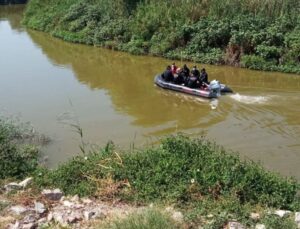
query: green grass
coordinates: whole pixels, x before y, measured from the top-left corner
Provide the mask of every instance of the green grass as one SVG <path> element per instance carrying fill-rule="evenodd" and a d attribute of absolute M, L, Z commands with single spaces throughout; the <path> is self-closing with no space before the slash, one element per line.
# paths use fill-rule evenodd
<path fill-rule="evenodd" d="M 136 212 L 131 214 L 127 217 L 123 219 L 118 219 L 111 222 L 105 225 L 102 225 L 95 228 L 104 229 L 171 229 L 182 228 L 169 218 L 169 216 L 162 212 L 158 210 L 154 209 L 147 209 L 140 212 Z"/>
<path fill-rule="evenodd" d="M 223 149 L 210 142 L 203 139 L 194 140 L 183 136 L 175 136 L 164 139 L 159 147 L 132 152 L 115 153 L 111 144 L 100 152 L 96 152 L 85 156 L 78 156 L 62 165 L 58 169 L 51 171 L 44 169 L 37 171 L 36 182 L 41 187 L 49 186 L 62 188 L 66 194 L 92 195 L 103 196 L 107 198 L 120 198 L 124 200 L 142 203 L 159 202 L 179 203 L 186 205 L 200 201 L 204 198 L 217 199 L 230 196 L 241 204 L 261 205 L 269 207 L 274 207 L 290 209 L 298 209 L 300 205 L 295 195 L 299 189 L 299 185 L 295 180 L 281 177 L 276 174 L 266 171 L 259 165 L 250 161 L 241 161 L 236 154 L 228 153 Z"/>
<path fill-rule="evenodd" d="M 38 149 L 33 142 L 37 143 L 36 136 L 29 125 L 16 123 L 16 121 L 0 117 L 0 179 L 4 179 L 13 177 L 19 179 L 23 178 L 34 171 L 38 164 Z"/>
<path fill-rule="evenodd" d="M 300 29 L 299 25 L 300 19 L 300 2 L 296 0 L 264 0 L 260 1 L 254 0 L 227 0 L 220 3 L 216 0 L 200 1 L 192 0 L 177 0 L 173 1 L 151 0 L 147 1 L 127 0 L 110 1 L 106 0 L 54 0 L 50 1 L 38 0 L 31 0 L 28 4 L 23 22 L 31 28 L 48 32 L 55 36 L 67 41 L 101 46 L 128 52 L 136 55 L 147 54 L 175 59 L 180 59 L 212 64 L 225 64 L 244 67 L 252 69 L 296 73 L 300 74 Z"/>
<path fill-rule="evenodd" d="M 53 170 L 41 167 L 37 164 L 38 152 L 34 147 L 26 147 L 26 139 L 30 139 L 26 133 L 27 128 L 23 128 L 11 121 L 0 119 L 0 169 L 0 184 L 6 179 L 22 178 L 31 174 L 34 178 L 33 188 L 37 189 L 52 188 L 61 188 L 66 195 L 92 196 L 109 201 L 117 200 L 139 205 L 154 203 L 158 205 L 170 205 L 180 209 L 185 214 L 185 222 L 189 224 L 191 228 L 197 228 L 200 224 L 205 228 L 222 228 L 229 220 L 237 220 L 249 227 L 261 222 L 269 228 L 296 228 L 291 215 L 281 219 L 273 215 L 266 214 L 266 210 L 279 209 L 286 209 L 294 211 L 300 211 L 299 184 L 294 179 L 281 177 L 280 175 L 264 170 L 260 165 L 251 161 L 242 161 L 237 154 L 227 151 L 213 143 L 202 138 L 198 139 L 193 139 L 180 135 L 166 137 L 155 147 L 125 152 L 117 152 L 113 144 L 109 143 L 101 150 L 89 153 L 84 150 L 83 156 L 77 156 Z M 175 225 L 171 218 L 156 210 L 147 210 L 146 212 L 136 213 L 125 219 L 120 219 L 98 227 L 111 228 L 178 228 L 183 225 Z M 259 212 L 263 218 L 257 221 L 250 218 L 250 212 Z M 6 207 L 6 203 L 0 203 L 0 212 Z"/>

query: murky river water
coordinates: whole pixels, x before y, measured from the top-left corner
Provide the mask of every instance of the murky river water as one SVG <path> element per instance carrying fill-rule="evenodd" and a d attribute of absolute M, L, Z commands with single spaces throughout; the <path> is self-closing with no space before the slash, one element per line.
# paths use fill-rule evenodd
<path fill-rule="evenodd" d="M 162 71 L 170 61 L 160 58 L 133 56 L 123 53 L 87 46 L 67 43 L 40 32 L 26 30 L 20 26 L 23 7 L 18 6 L 10 7 L 1 6 L 0 11 L 0 111 L 2 115 L 13 115 L 31 123 L 38 131 L 51 137 L 53 141 L 43 152 L 49 156 L 49 165 L 53 166 L 79 153 L 79 136 L 69 124 L 79 124 L 83 130 L 85 141 L 102 145 L 111 139 L 120 146 L 129 148 L 132 143 L 138 146 L 150 144 L 165 134 L 182 132 L 195 136 L 204 135 L 231 150 L 239 151 L 241 155 L 263 163 L 266 168 L 277 171 L 285 175 L 292 175 L 300 180 L 300 76 L 288 74 L 260 72 L 228 67 L 204 66 L 208 71 L 210 79 L 215 78 L 231 86 L 236 93 L 213 100 L 202 99 L 162 90 L 153 85 L 154 74 Z M 184 64 L 178 61 L 178 65 Z M 186 63 L 190 66 L 194 63 Z"/>

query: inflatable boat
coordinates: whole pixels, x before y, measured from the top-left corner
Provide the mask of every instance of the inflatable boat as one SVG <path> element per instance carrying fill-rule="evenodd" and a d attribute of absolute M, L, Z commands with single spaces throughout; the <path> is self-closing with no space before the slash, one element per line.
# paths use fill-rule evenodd
<path fill-rule="evenodd" d="M 215 80 L 211 81 L 209 85 L 205 88 L 191 88 L 183 85 L 175 84 L 171 82 L 167 82 L 163 79 L 161 75 L 157 75 L 154 80 L 155 84 L 164 89 L 167 89 L 176 91 L 196 96 L 207 98 L 216 98 L 220 96 L 221 94 L 226 93 L 231 93 L 233 92 L 230 88 L 223 84 L 221 84 L 217 81 Z"/>

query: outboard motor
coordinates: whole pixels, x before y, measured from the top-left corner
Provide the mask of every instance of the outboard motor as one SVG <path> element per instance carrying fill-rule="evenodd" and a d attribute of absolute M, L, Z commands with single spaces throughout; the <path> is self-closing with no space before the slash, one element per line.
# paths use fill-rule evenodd
<path fill-rule="evenodd" d="M 218 98 L 221 94 L 221 86 L 219 82 L 220 81 L 214 80 L 212 80 L 209 85 L 209 87 L 213 94 L 215 94 Z"/>

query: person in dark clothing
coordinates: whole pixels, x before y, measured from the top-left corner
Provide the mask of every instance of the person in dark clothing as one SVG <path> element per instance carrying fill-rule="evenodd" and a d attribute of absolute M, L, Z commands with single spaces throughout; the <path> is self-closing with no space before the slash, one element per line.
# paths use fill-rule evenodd
<path fill-rule="evenodd" d="M 196 66 L 194 66 L 191 72 L 191 75 L 188 80 L 187 85 L 187 86 L 191 88 L 195 88 L 200 87 L 200 73 Z"/>
<path fill-rule="evenodd" d="M 182 68 L 182 74 L 184 78 L 184 83 L 187 87 L 189 76 L 190 78 L 190 70 L 185 63 L 184 66 Z"/>
<path fill-rule="evenodd" d="M 198 69 L 197 70 L 197 66 L 195 66 L 192 68 L 191 75 L 198 78 L 200 77 L 200 73 Z"/>
<path fill-rule="evenodd" d="M 182 71 L 185 76 L 185 77 L 189 77 L 190 73 L 190 69 L 188 68 L 186 64 L 185 63 L 182 69 Z"/>
<path fill-rule="evenodd" d="M 181 85 L 182 84 L 185 82 L 185 77 L 182 69 L 178 68 L 177 67 L 176 76 L 174 80 L 174 83 L 177 84 Z"/>
<path fill-rule="evenodd" d="M 203 83 L 208 84 L 209 83 L 208 80 L 208 75 L 204 67 L 201 71 L 200 77 L 200 81 Z"/>
<path fill-rule="evenodd" d="M 172 82 L 174 79 L 174 77 L 171 70 L 171 66 L 167 66 L 167 67 L 163 74 L 162 73 L 162 78 L 167 82 Z"/>

